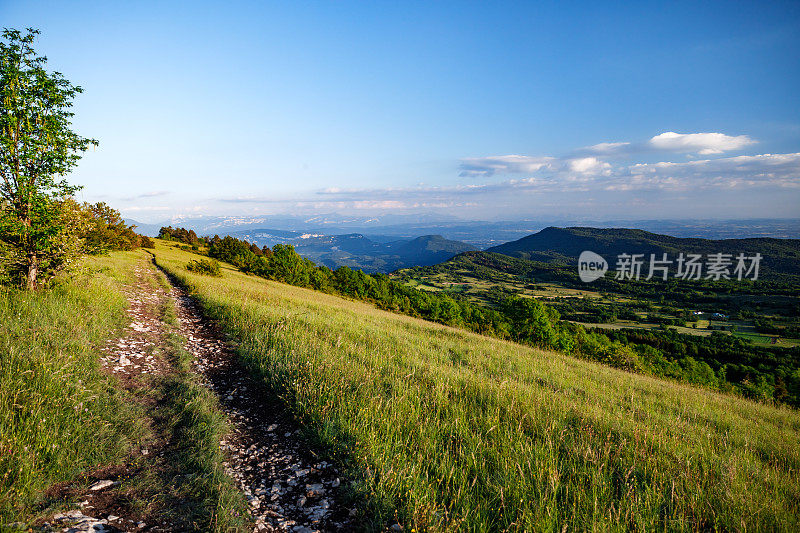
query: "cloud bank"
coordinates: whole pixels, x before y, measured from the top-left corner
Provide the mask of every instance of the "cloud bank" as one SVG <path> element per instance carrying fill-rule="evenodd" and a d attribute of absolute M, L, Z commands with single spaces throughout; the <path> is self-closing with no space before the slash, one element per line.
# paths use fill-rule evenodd
<path fill-rule="evenodd" d="M 359 188 L 331 187 L 287 197 L 269 195 L 214 199 L 219 206 L 238 206 L 236 211 L 307 212 L 332 211 L 369 213 L 442 211 L 458 215 L 496 217 L 541 214 L 608 216 L 638 210 L 639 216 L 668 218 L 700 215 L 732 217 L 745 216 L 800 217 L 800 153 L 736 155 L 730 153 L 754 146 L 758 142 L 745 134 L 733 136 L 720 133 L 685 133 L 665 132 L 642 141 L 604 142 L 578 149 L 561 156 L 513 154 L 463 158 L 459 163 L 458 174 L 463 180 L 445 177 L 446 185 Z M 154 200 L 163 195 L 161 191 L 142 195 Z"/>
<path fill-rule="evenodd" d="M 656 150 L 692 153 L 697 153 L 702 155 L 719 154 L 729 151 L 737 150 L 756 143 L 748 135 L 730 136 L 720 133 L 704 133 L 680 134 L 673 132 L 665 132 L 650 139 L 648 144 Z"/>
<path fill-rule="evenodd" d="M 345 205 L 349 203 L 354 207 L 391 200 L 399 209 L 431 204 L 456 206 L 482 204 L 491 205 L 518 205 L 535 197 L 555 199 L 577 205 L 587 199 L 605 198 L 623 203 L 639 201 L 638 196 L 645 195 L 652 199 L 652 205 L 659 206 L 658 198 L 681 197 L 697 208 L 713 204 L 717 194 L 734 194 L 746 204 L 751 194 L 756 198 L 780 197 L 782 191 L 800 197 L 800 153 L 743 155 L 732 155 L 714 158 L 707 157 L 732 152 L 754 145 L 758 142 L 747 135 L 732 136 L 721 133 L 685 133 L 665 132 L 641 142 L 604 142 L 557 157 L 545 155 L 502 155 L 466 158 L 460 161 L 459 176 L 471 181 L 451 186 L 372 189 L 328 189 L 317 192 L 318 201 Z M 679 154 L 693 159 L 673 161 Z M 800 216 L 799 207 L 794 210 L 794 216 Z"/>

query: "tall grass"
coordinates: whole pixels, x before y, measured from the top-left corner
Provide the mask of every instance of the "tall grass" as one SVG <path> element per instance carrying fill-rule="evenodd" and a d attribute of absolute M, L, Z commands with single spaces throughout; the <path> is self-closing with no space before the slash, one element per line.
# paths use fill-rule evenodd
<path fill-rule="evenodd" d="M 797 412 L 638 375 L 385 312 L 365 304 L 246 276 L 223 266 L 223 278 L 199 277 L 183 267 L 190 255 L 159 244 L 156 253 L 159 263 L 182 280 L 238 343 L 240 356 L 278 393 L 323 445 L 348 466 L 379 525 L 396 514 L 408 529 L 452 531 L 534 531 L 652 529 L 798 530 L 800 526 L 800 417 Z"/>
<path fill-rule="evenodd" d="M 28 512 L 37 495 L 50 484 L 70 479 L 88 467 L 117 459 L 124 455 L 131 439 L 138 432 L 134 412 L 99 370 L 98 349 L 108 339 L 118 333 L 125 320 L 125 299 L 117 290 L 108 265 L 98 262 L 71 280 L 63 279 L 52 289 L 34 292 L 0 289 L 0 524 Z"/>

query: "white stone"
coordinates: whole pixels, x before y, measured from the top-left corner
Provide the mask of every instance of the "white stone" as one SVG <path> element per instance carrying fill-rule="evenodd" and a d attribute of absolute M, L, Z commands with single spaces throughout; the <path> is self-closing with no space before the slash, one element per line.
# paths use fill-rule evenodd
<path fill-rule="evenodd" d="M 120 483 L 109 480 L 102 480 L 95 483 L 89 487 L 89 490 L 96 491 L 102 490 L 110 487 L 118 485 Z"/>

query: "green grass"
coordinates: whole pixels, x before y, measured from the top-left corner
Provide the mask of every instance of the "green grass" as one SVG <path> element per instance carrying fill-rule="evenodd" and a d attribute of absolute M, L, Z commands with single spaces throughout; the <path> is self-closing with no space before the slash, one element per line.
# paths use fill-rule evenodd
<path fill-rule="evenodd" d="M 223 278 L 202 278 L 184 270 L 189 255 L 159 243 L 156 253 L 159 263 L 183 281 L 211 315 L 237 340 L 242 359 L 276 391 L 316 439 L 347 466 L 366 507 L 365 518 L 382 525 L 396 515 L 407 529 L 447 531 L 531 531 L 655 529 L 682 530 L 705 529 L 791 531 L 800 529 L 800 417 L 797 412 L 635 374 L 378 310 L 369 305 L 243 275 L 223 264 Z"/>
<path fill-rule="evenodd" d="M 106 264 L 98 262 L 77 276 L 78 282 L 62 280 L 52 289 L 31 293 L 0 289 L 0 353 L 0 524 L 26 514 L 42 490 L 53 483 L 71 479 L 85 469 L 102 463 L 119 460 L 126 452 L 130 443 L 140 432 L 135 421 L 135 413 L 98 368 L 98 347 L 119 332 L 124 323 L 125 298 L 116 290 L 117 279 Z"/>

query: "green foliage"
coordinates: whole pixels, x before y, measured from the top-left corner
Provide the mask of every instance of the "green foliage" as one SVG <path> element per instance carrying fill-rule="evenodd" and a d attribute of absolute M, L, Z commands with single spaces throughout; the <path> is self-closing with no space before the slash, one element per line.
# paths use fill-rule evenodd
<path fill-rule="evenodd" d="M 69 185 L 63 177 L 77 164 L 83 152 L 98 141 L 79 136 L 70 129 L 73 114 L 69 110 L 76 95 L 81 92 L 81 88 L 73 85 L 58 72 L 48 73 L 45 69 L 46 59 L 34 52 L 33 43 L 38 31 L 30 29 L 24 34 L 18 30 L 4 29 L 0 43 L 0 99 L 2 106 L 0 117 L 0 201 L 0 237 L 12 261 L 11 276 L 19 279 L 21 285 L 29 289 L 35 289 L 40 275 L 48 276 L 68 264 L 72 248 L 64 244 L 71 229 L 63 211 L 67 206 L 63 201 L 80 187 Z"/>
<path fill-rule="evenodd" d="M 84 240 L 84 248 L 88 254 L 100 254 L 112 251 L 127 251 L 132 250 L 140 246 L 144 239 L 148 240 L 152 246 L 152 241 L 148 238 L 137 235 L 134 231 L 134 226 L 128 226 L 122 218 L 120 213 L 102 202 L 94 204 L 84 203 L 82 207 L 83 214 L 86 219 L 86 228 L 81 235 Z"/>
<path fill-rule="evenodd" d="M 64 199 L 51 199 L 43 203 L 34 204 L 35 208 L 31 211 L 30 226 L 20 231 L 20 220 L 11 208 L 0 206 L 0 276 L 0 280 L 7 284 L 30 289 L 43 285 L 75 262 L 83 252 L 83 242 L 81 235 L 85 228 L 86 221 L 81 212 L 80 206 L 70 198 Z"/>
<path fill-rule="evenodd" d="M 113 251 L 132 250 L 149 243 L 150 247 L 154 246 L 151 239 L 135 234 L 134 227 L 126 225 L 118 212 L 104 203 L 88 204 L 79 204 L 72 198 L 57 201 L 52 213 L 54 222 L 50 224 L 51 229 L 56 227 L 57 237 L 52 240 L 50 245 L 51 255 L 40 258 L 38 284 L 41 285 L 74 262 L 83 254 L 100 255 Z M 0 239 L 0 258 L 4 259 L 0 267 L 0 285 L 19 285 L 18 280 L 23 279 L 28 260 L 21 249 L 11 246 L 4 246 Z"/>
<path fill-rule="evenodd" d="M 184 228 L 173 228 L 170 226 L 161 228 L 158 237 L 159 239 L 192 245 L 196 245 L 201 241 L 193 230 L 187 230 Z"/>
<path fill-rule="evenodd" d="M 217 277 L 222 276 L 219 263 L 213 260 L 202 259 L 200 260 L 195 260 L 189 261 L 186 265 L 186 269 L 192 272 L 203 275 Z"/>

